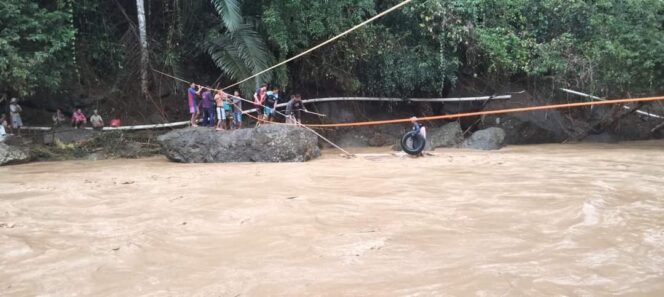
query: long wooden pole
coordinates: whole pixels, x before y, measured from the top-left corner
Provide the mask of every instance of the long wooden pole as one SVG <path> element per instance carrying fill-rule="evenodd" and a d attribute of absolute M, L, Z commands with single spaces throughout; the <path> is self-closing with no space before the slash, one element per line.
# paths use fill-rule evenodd
<path fill-rule="evenodd" d="M 418 102 L 460 102 L 492 100 L 502 100 L 511 99 L 510 95 L 492 97 L 488 96 L 476 97 L 448 98 L 415 98 L 411 99 L 391 98 L 369 97 L 340 97 L 318 98 L 302 100 L 303 103 L 316 103 L 342 101 L 364 101 L 387 102 L 407 102 L 407 100 Z M 142 125 L 137 125 L 117 127 L 104 127 L 103 131 L 126 130 L 141 130 L 179 127 L 188 125 L 189 121 L 182 121 L 182 122 Z M 28 127 L 21 127 L 26 130 L 34 130 L 47 131 L 51 130 L 51 127 Z M 256 111 L 256 108 L 243 110 L 243 114 L 252 113 Z M 276 105 L 279 107 L 283 107 L 287 105 L 287 103 L 281 103 Z M 93 129 L 89 127 L 85 129 Z M 249 102 L 249 100 L 243 99 Z"/>
<path fill-rule="evenodd" d="M 562 88 L 561 89 L 561 90 L 568 93 L 577 95 L 599 101 L 606 101 L 606 99 L 576 91 L 568 89 Z M 642 115 L 649 117 L 660 119 L 664 119 L 664 116 L 659 115 L 640 110 L 637 109 L 635 112 Z M 627 110 L 632 110 L 632 108 L 628 106 L 624 105 L 622 107 Z"/>

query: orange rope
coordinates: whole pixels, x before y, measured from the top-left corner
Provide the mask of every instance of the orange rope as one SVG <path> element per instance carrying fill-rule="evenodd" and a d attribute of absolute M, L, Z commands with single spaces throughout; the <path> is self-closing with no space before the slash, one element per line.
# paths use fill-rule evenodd
<path fill-rule="evenodd" d="M 557 109 L 588 106 L 607 105 L 640 102 L 648 102 L 664 100 L 664 96 L 660 96 L 656 97 L 650 97 L 627 99 L 622 99 L 591 102 L 585 102 L 561 104 L 536 106 L 528 107 L 505 109 L 485 111 L 463 113 L 422 117 L 417 118 L 420 121 L 424 121 L 461 118 L 466 117 L 512 113 L 525 112 L 543 110 Z M 356 122 L 331 124 L 307 124 L 306 126 L 313 128 L 324 128 L 347 127 L 368 126 L 389 124 L 404 123 L 410 122 L 410 118 L 404 118 L 402 119 L 376 121 Z"/>

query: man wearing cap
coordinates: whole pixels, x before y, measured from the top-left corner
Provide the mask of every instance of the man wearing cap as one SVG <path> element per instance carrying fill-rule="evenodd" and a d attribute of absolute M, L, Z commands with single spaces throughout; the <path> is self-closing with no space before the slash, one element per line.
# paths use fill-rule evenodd
<path fill-rule="evenodd" d="M 20 136 L 20 129 L 23 125 L 22 120 L 20 114 L 21 111 L 22 113 L 22 109 L 18 103 L 18 102 L 17 98 L 12 98 L 9 105 L 12 133 L 14 133 L 13 129 L 17 130 L 16 134 Z"/>

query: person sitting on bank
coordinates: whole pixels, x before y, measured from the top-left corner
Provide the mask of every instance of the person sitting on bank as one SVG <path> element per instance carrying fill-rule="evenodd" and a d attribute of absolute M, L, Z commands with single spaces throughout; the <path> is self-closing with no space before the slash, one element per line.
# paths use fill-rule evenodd
<path fill-rule="evenodd" d="M 121 126 L 121 119 L 117 118 L 114 118 L 110 120 L 110 127 L 117 128 Z"/>
<path fill-rule="evenodd" d="M 0 115 L 0 139 L 4 137 L 7 133 L 6 131 L 8 128 L 7 116 L 3 113 L 4 114 Z"/>
<path fill-rule="evenodd" d="M 293 124 L 301 124 L 302 111 L 307 111 L 302 102 L 300 93 L 293 95 L 288 103 L 286 108 L 287 122 Z"/>
<path fill-rule="evenodd" d="M 53 113 L 52 119 L 54 126 L 58 127 L 62 125 L 66 120 L 66 118 L 64 114 L 62 113 L 61 109 L 58 108 L 54 114 Z"/>
<path fill-rule="evenodd" d="M 80 108 L 74 111 L 72 115 L 72 127 L 79 129 L 79 128 L 87 123 L 87 119 Z"/>
<path fill-rule="evenodd" d="M 90 118 L 90 122 L 94 130 L 99 130 L 97 131 L 103 130 L 104 124 L 103 118 L 98 114 L 98 110 L 95 109 L 93 114 Z"/>

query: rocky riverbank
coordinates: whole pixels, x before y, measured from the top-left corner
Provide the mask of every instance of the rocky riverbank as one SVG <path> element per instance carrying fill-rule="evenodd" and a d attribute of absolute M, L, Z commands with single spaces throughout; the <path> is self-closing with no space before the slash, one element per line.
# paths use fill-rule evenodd
<path fill-rule="evenodd" d="M 79 130 L 67 128 L 44 132 L 30 134 L 24 133 L 22 137 L 10 136 L 0 143 L 0 165 L 9 165 L 36 161 L 92 160 L 147 157 L 160 154 L 160 147 L 156 140 L 159 132 L 153 131 L 121 132 L 122 131 L 99 132 L 88 130 Z"/>
<path fill-rule="evenodd" d="M 171 159 L 182 162 L 206 162 L 271 161 L 264 158 L 269 152 L 254 150 L 254 146 L 265 146 L 272 142 L 282 146 L 291 155 L 274 157 L 276 161 L 298 161 L 309 160 L 317 155 L 309 140 L 316 138 L 282 133 L 278 125 L 268 125 L 255 133 L 250 129 L 226 133 L 203 128 L 194 129 L 121 132 L 122 131 L 102 132 L 61 128 L 46 132 L 24 131 L 23 137 L 7 137 L 0 149 L 0 165 L 17 164 L 32 161 L 44 161 L 84 159 L 92 160 L 147 157 L 164 153 Z M 501 148 L 505 145 L 577 142 L 593 142 L 614 143 L 620 141 L 658 139 L 664 137 L 661 120 L 633 112 L 638 106 L 632 106 L 630 110 L 619 106 L 609 107 L 583 108 L 564 110 L 554 110 L 470 118 L 449 122 L 442 121 L 422 122 L 427 129 L 427 150 L 445 147 L 459 147 L 484 150 Z M 444 105 L 404 103 L 385 105 L 375 104 L 363 111 L 354 111 L 345 105 L 323 103 L 316 105 L 320 111 L 330 115 L 324 122 L 332 123 L 400 118 L 416 115 L 423 116 L 477 110 L 468 106 L 464 109 L 457 105 Z M 394 150 L 400 150 L 399 142 L 402 135 L 410 129 L 409 124 L 391 124 L 387 125 L 318 130 L 323 135 L 344 148 L 393 146 Z M 157 141 L 158 136 L 167 133 L 177 135 L 171 142 L 198 136 L 197 149 L 208 147 L 204 153 L 207 157 L 195 158 L 190 154 L 175 155 L 173 149 L 167 149 Z M 478 110 L 489 110 L 546 104 L 525 94 L 518 94 L 508 101 L 492 101 Z M 305 150 L 294 149 L 293 139 L 307 139 Z M 318 138 L 317 148 L 330 148 L 329 144 Z M 305 122 L 320 122 L 321 118 L 308 117 Z M 664 114 L 664 110 L 647 109 L 654 114 Z M 280 143 L 281 138 L 292 143 Z M 256 144 L 248 141 L 257 138 Z M 238 155 L 238 150 L 247 152 Z"/>

